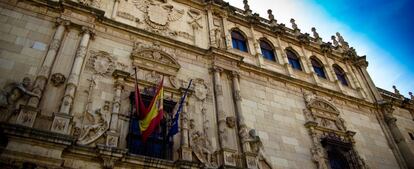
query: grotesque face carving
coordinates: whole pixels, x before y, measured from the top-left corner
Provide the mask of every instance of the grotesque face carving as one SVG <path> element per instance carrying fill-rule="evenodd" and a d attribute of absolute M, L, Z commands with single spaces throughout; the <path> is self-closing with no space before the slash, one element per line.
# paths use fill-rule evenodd
<path fill-rule="evenodd" d="M 235 117 L 231 116 L 232 117 L 227 117 L 226 119 L 226 123 L 229 128 L 234 128 L 236 124 L 236 120 Z"/>

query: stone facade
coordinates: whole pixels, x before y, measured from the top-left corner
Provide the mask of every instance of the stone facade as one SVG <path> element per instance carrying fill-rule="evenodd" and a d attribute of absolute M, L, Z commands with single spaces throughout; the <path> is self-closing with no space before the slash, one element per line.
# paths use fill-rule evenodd
<path fill-rule="evenodd" d="M 368 63 L 365 56 L 359 56 L 338 32 L 331 43 L 322 41 L 314 28 L 312 36 L 301 31 L 292 18 L 290 28 L 277 22 L 269 9 L 269 20 L 253 14 L 246 0 L 244 10 L 238 9 L 221 0 L 28 0 L 7 0 L 0 2 L 0 58 L 1 116 L 0 168 L 218 168 L 329 169 L 334 157 L 331 152 L 342 153 L 349 168 L 362 169 L 375 169 L 414 168 L 414 100 L 403 97 L 398 91 L 390 92 L 375 87 L 367 71 Z M 177 105 L 189 81 L 194 80 L 180 116 L 180 132 L 172 138 L 169 158 L 163 159 L 132 153 L 129 141 L 131 131 L 132 111 L 130 93 L 134 91 L 134 68 L 138 68 L 138 85 L 145 95 L 150 95 L 152 87 L 164 77 L 165 99 L 172 107 Z M 232 31 L 238 31 L 245 39 L 247 53 L 232 47 Z M 275 57 L 274 61 L 263 58 L 261 40 L 271 44 Z M 291 51 L 296 55 L 301 66 L 301 71 L 290 66 L 287 51 Z M 322 78 L 313 67 L 312 58 L 321 61 L 326 78 Z M 164 117 L 168 123 L 175 109 L 171 108 Z M 347 83 L 344 84 L 335 67 L 340 67 Z"/>

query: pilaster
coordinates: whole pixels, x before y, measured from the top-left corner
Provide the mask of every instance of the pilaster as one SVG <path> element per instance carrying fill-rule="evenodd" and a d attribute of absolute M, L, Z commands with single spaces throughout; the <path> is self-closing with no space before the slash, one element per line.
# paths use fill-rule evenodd
<path fill-rule="evenodd" d="M 45 88 L 50 75 L 51 69 L 54 61 L 57 55 L 59 49 L 61 45 L 62 40 L 66 30 L 66 28 L 70 23 L 70 21 L 62 19 L 63 18 L 57 18 L 56 21 L 57 28 L 52 41 L 50 44 L 44 61 L 39 72 L 38 73 L 35 81 L 34 86 L 33 92 L 37 94 L 38 94 L 39 97 L 35 96 L 31 97 L 29 100 L 27 105 L 32 107 L 37 108 L 39 104 Z"/>
<path fill-rule="evenodd" d="M 93 34 L 93 30 L 88 27 L 82 27 L 82 33 L 80 43 L 76 53 L 75 59 L 67 82 L 62 103 L 61 104 L 59 112 L 54 114 L 54 119 L 51 127 L 51 131 L 60 133 L 65 134 L 69 134 L 69 124 L 72 117 L 70 111 L 73 105 L 73 102 L 76 90 L 78 86 L 81 71 L 83 63 L 85 59 L 87 49 L 90 39 Z"/>

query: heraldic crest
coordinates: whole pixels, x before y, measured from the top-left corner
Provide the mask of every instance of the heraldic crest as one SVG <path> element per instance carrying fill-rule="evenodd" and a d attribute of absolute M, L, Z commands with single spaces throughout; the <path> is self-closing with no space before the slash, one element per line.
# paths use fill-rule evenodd
<path fill-rule="evenodd" d="M 154 29 L 159 30 L 166 30 L 168 27 L 170 22 L 176 21 L 183 17 L 184 12 L 183 8 L 182 10 L 175 9 L 174 6 L 167 3 L 167 0 L 160 0 L 162 1 L 154 0 L 134 0 L 133 2 L 136 8 L 143 12 L 144 12 L 145 17 L 145 21 L 148 25 Z"/>

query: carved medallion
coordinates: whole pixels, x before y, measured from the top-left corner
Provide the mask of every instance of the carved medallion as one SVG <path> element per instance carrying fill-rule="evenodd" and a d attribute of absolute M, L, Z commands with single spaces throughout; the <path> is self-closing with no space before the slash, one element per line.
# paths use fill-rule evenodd
<path fill-rule="evenodd" d="M 66 78 L 63 74 L 59 73 L 56 73 L 51 76 L 51 81 L 54 86 L 57 87 L 61 86 L 64 82 L 65 82 Z"/>
<path fill-rule="evenodd" d="M 109 53 L 102 51 L 97 51 L 99 52 L 94 51 L 90 51 L 91 55 L 88 65 L 94 72 L 95 73 L 103 76 L 104 75 L 110 75 L 115 68 L 115 63 L 114 59 Z"/>

